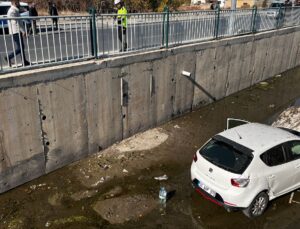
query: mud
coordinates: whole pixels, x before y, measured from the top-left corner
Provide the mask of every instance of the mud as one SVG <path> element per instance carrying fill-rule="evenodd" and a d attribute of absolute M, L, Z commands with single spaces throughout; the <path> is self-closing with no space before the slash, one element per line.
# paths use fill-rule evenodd
<path fill-rule="evenodd" d="M 264 215 L 254 220 L 249 220 L 240 212 L 228 213 L 222 208 L 204 199 L 195 192 L 191 186 L 189 170 L 193 155 L 198 148 L 213 135 L 226 128 L 226 118 L 232 117 L 255 122 L 270 123 L 288 118 L 293 114 L 297 118 L 299 104 L 295 102 L 300 96 L 300 69 L 295 69 L 264 83 L 252 87 L 165 124 L 155 129 L 136 135 L 97 154 L 21 186 L 4 194 L 0 195 L 0 228 L 121 228 L 297 228 L 300 222 L 300 205 L 294 202 L 289 204 L 289 195 L 276 199 L 270 203 L 269 207 Z M 164 185 L 170 194 L 166 205 L 160 204 L 158 198 L 159 187 Z M 168 176 L 168 180 L 158 181 L 153 178 L 164 175 Z M 300 192 L 295 192 L 294 200 L 300 200 Z"/>

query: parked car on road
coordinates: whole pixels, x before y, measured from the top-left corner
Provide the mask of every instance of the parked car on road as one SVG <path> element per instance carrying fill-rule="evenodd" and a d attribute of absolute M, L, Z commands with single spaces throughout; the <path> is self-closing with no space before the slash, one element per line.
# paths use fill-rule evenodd
<path fill-rule="evenodd" d="M 228 129 L 214 136 L 201 148 L 195 153 L 191 167 L 191 178 L 193 186 L 200 194 L 218 205 L 225 207 L 228 211 L 235 210 L 242 210 L 245 215 L 251 218 L 262 215 L 266 209 L 269 201 L 300 188 L 300 133 L 289 129 L 272 127 L 267 125 L 236 120 L 228 120 Z M 233 128 L 229 128 L 232 121 L 239 121 L 239 125 Z"/>
<path fill-rule="evenodd" d="M 267 14 L 266 12 L 267 17 L 278 18 L 282 12 L 278 11 L 281 10 L 279 9 L 285 7 L 285 4 L 284 3 L 280 3 L 276 2 L 277 3 L 271 3 L 270 7 L 271 8 L 267 9 Z"/>
<path fill-rule="evenodd" d="M 6 17 L 7 17 L 7 13 L 9 9 L 11 6 L 11 2 L 1 1 L 0 2 L 0 32 L 2 32 L 4 28 L 4 30 L 6 30 L 8 29 L 8 25 Z M 23 17 L 29 17 L 29 7 L 27 3 L 21 2 L 20 3 L 21 6 L 20 11 L 20 16 Z M 31 23 L 31 21 L 30 20 L 23 20 L 23 23 L 26 23 L 29 27 Z"/>

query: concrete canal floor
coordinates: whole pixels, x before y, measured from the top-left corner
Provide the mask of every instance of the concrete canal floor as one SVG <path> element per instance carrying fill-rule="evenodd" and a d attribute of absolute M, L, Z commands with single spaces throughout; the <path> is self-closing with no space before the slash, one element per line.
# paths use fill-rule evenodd
<path fill-rule="evenodd" d="M 134 136 L 97 154 L 47 175 L 0 195 L 0 228 L 22 228 L 26 229 L 35 228 L 168 228 L 299 228 L 300 220 L 300 204 L 294 203 L 289 204 L 290 195 L 279 198 L 271 202 L 265 214 L 259 218 L 252 220 L 248 219 L 240 212 L 229 213 L 198 195 L 191 186 L 190 179 L 190 166 L 193 155 L 200 146 L 213 135 L 226 128 L 226 118 L 231 117 L 257 122 L 268 123 L 274 121 L 279 114 L 288 107 L 295 105 L 295 101 L 300 97 L 300 68 L 275 77 L 266 83 L 260 84 L 169 122 L 159 127 Z M 165 186 L 172 195 L 165 207 L 158 202 L 158 193 L 160 186 Z M 168 180 L 160 181 L 153 178 L 167 174 Z M 300 192 L 295 192 L 294 199 L 300 201 Z"/>

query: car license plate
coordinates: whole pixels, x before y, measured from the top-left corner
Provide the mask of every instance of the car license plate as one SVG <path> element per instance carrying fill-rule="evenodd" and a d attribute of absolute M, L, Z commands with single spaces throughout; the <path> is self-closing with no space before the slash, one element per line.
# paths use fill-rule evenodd
<path fill-rule="evenodd" d="M 207 186 L 201 182 L 200 183 L 200 180 L 198 184 L 200 188 L 209 194 L 214 197 L 216 196 L 216 192 L 211 189 Z"/>

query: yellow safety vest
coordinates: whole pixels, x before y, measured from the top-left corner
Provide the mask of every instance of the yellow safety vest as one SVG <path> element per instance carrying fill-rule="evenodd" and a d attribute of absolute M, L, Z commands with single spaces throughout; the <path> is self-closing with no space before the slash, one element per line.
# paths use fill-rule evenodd
<path fill-rule="evenodd" d="M 119 9 L 117 13 L 118 14 L 117 18 L 118 16 L 118 24 L 121 25 L 122 23 L 122 27 L 127 28 L 127 10 L 124 6 L 120 9 Z"/>

